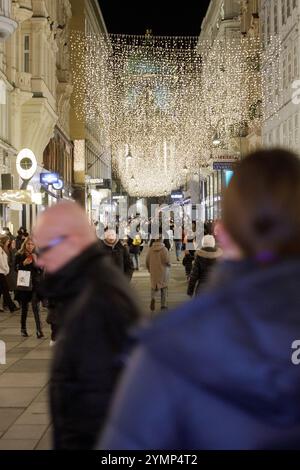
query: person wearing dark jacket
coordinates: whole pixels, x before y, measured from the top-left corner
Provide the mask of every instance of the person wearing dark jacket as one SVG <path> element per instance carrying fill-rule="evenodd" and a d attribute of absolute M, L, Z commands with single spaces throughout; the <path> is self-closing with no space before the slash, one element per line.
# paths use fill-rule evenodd
<path fill-rule="evenodd" d="M 222 202 L 223 219 L 218 228 L 218 241 L 223 250 L 223 259 L 213 275 L 212 283 L 205 292 L 169 315 L 160 318 L 139 334 L 139 343 L 132 355 L 115 397 L 108 422 L 98 447 L 107 450 L 163 449 L 168 450 L 258 450 L 300 449 L 300 381 L 299 377 L 300 303 L 299 287 L 300 269 L 300 158 L 280 148 L 267 151 L 260 151 L 243 158 L 237 165 Z"/>
<path fill-rule="evenodd" d="M 135 235 L 131 233 L 127 235 L 127 243 L 129 250 L 130 255 L 134 269 L 138 271 L 140 267 L 140 261 L 139 259 L 141 251 L 141 248 L 143 244 L 143 239 L 137 227 Z"/>
<path fill-rule="evenodd" d="M 17 272 L 22 271 L 26 271 L 30 272 L 30 288 L 26 288 L 17 286 L 17 290 L 15 298 L 21 305 L 21 335 L 28 338 L 27 327 L 26 325 L 29 306 L 29 303 L 31 303 L 36 326 L 36 335 L 39 340 L 44 337 L 42 330 L 40 315 L 40 299 L 38 294 L 38 290 L 42 274 L 42 270 L 37 265 L 37 258 L 34 252 L 35 248 L 32 238 L 28 237 L 24 241 L 20 249 L 17 253 L 15 259 L 15 268 Z"/>
<path fill-rule="evenodd" d="M 17 233 L 16 242 L 16 248 L 18 251 L 20 250 L 22 245 L 24 241 L 29 235 L 27 231 L 24 227 L 20 227 Z"/>
<path fill-rule="evenodd" d="M 187 294 L 192 297 L 194 294 L 198 294 L 206 283 L 209 277 L 210 273 L 216 262 L 222 254 L 222 249 L 215 247 L 215 239 L 213 235 L 205 235 L 202 240 L 202 248 L 196 252 L 196 255 L 194 261 L 193 266 L 190 273 Z"/>
<path fill-rule="evenodd" d="M 182 261 L 182 265 L 184 266 L 187 280 L 189 280 L 193 265 L 195 254 L 194 250 L 186 250 L 185 253 L 184 257 Z"/>
<path fill-rule="evenodd" d="M 3 307 L 8 307 L 11 313 L 12 313 L 18 309 L 16 305 L 12 300 L 9 291 L 9 287 L 7 277 L 9 274 L 11 267 L 9 264 L 9 257 L 8 259 L 10 240 L 8 236 L 2 236 L 0 239 L 0 296 L 3 295 Z M 0 310 L 3 311 L 3 309 Z"/>
<path fill-rule="evenodd" d="M 48 209 L 39 216 L 34 232 L 34 236 L 38 246 L 38 263 L 45 268 L 46 276 L 40 292 L 55 308 L 56 321 L 59 321 L 50 376 L 50 407 L 53 424 L 53 445 L 56 450 L 90 450 L 95 447 L 97 436 L 105 421 L 112 393 L 122 369 L 130 343 L 129 330 L 139 318 L 139 312 L 127 278 L 114 266 L 99 246 L 99 242 L 83 209 L 75 203 L 62 202 Z"/>
<path fill-rule="evenodd" d="M 131 280 L 134 269 L 133 263 L 128 250 L 127 247 L 123 246 L 121 242 L 118 238 L 115 230 L 109 229 L 105 231 L 104 240 L 99 241 L 101 248 L 105 253 L 111 257 L 115 265 Z"/>

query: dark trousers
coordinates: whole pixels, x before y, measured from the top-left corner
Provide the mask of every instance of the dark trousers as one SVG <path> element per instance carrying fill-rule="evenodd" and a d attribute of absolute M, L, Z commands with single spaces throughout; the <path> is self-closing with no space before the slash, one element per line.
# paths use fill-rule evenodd
<path fill-rule="evenodd" d="M 36 329 L 37 333 L 42 331 L 41 327 L 40 312 L 40 302 L 37 297 L 35 292 L 33 292 L 32 295 L 31 303 L 35 321 L 36 325 Z M 26 323 L 28 312 L 29 305 L 30 301 L 21 299 L 23 300 L 20 300 L 21 306 L 21 328 L 26 331 Z"/>
<path fill-rule="evenodd" d="M 55 324 L 50 323 L 52 324 L 50 324 L 51 330 L 51 339 L 52 341 L 56 341 L 57 336 L 58 332 L 58 326 Z"/>
<path fill-rule="evenodd" d="M 12 311 L 14 310 L 16 306 L 13 302 L 10 295 L 9 291 L 6 277 L 4 274 L 0 274 L 0 296 L 1 294 L 3 295 L 4 305 L 7 305 L 10 311 Z"/>

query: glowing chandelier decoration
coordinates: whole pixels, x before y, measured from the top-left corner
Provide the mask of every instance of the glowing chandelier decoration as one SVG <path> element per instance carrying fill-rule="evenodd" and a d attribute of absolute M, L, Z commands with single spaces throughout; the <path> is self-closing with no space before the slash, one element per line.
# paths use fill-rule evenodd
<path fill-rule="evenodd" d="M 266 116 L 265 109 L 270 113 L 270 106 L 264 107 L 268 87 L 266 78 L 271 70 L 278 87 L 279 63 L 279 54 L 274 54 L 274 50 L 279 50 L 279 39 L 273 38 L 265 50 L 258 39 L 245 37 L 216 41 L 212 44 L 204 41 L 200 42 L 198 37 L 168 37 L 111 35 L 107 38 L 77 33 L 72 36 L 73 59 L 76 63 L 74 81 L 75 85 L 74 100 L 77 106 L 77 112 L 102 136 L 103 144 L 111 146 L 114 170 L 129 193 L 134 196 L 164 195 L 184 184 L 188 174 L 194 175 L 194 170 L 210 164 L 217 135 L 222 148 L 232 148 L 234 140 L 244 135 L 251 124 L 259 127 Z M 271 113 L 276 114 L 279 104 L 275 101 Z"/>

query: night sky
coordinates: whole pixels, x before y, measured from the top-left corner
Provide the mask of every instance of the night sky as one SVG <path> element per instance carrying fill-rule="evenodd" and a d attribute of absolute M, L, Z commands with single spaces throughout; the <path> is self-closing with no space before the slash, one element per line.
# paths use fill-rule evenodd
<path fill-rule="evenodd" d="M 171 0 L 99 0 L 100 6 L 108 32 L 120 34 L 131 34 L 144 35 L 147 29 L 151 29 L 154 35 L 171 36 L 198 36 L 200 33 L 202 20 L 206 13 L 210 0 L 183 0 L 179 1 Z"/>

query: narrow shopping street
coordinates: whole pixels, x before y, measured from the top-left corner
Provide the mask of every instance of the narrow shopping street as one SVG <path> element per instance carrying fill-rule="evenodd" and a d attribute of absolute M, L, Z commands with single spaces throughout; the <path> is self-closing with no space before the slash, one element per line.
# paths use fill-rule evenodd
<path fill-rule="evenodd" d="M 6 313 L 0 313 L 0 337 L 6 343 L 7 351 L 7 365 L 0 365 L 0 450 L 46 450 L 51 449 L 51 425 L 48 410 L 48 401 L 47 391 L 48 375 L 53 349 L 49 347 L 50 330 L 45 321 L 47 310 L 43 309 L 42 314 L 45 336 L 45 340 L 37 340 L 34 334 L 35 329 L 32 312 L 30 312 L 28 323 L 29 338 L 21 338 L 20 333 L 20 316 L 19 311 L 14 314 Z M 182 263 L 176 263 L 175 252 L 171 251 L 172 260 L 171 279 L 169 289 L 169 309 L 173 308 L 186 300 L 186 282 Z M 149 309 L 150 298 L 149 275 L 145 268 L 145 251 L 141 255 L 141 269 L 133 275 L 132 285 L 140 300 L 145 315 L 150 316 Z"/>
<path fill-rule="evenodd" d="M 89 458 L 95 459 L 95 465 L 186 464 L 204 464 L 217 451 L 216 463 L 226 464 L 225 451 L 257 451 L 259 462 L 262 450 L 300 450 L 300 295 L 300 0 L 190 0 L 186 2 L 122 0 L 0 0 L 0 456 L 2 467 L 35 462 L 44 468 L 63 464 L 64 451 L 76 450 L 74 464 L 91 469 Z M 67 466 L 72 466 L 72 454 L 66 452 Z"/>

